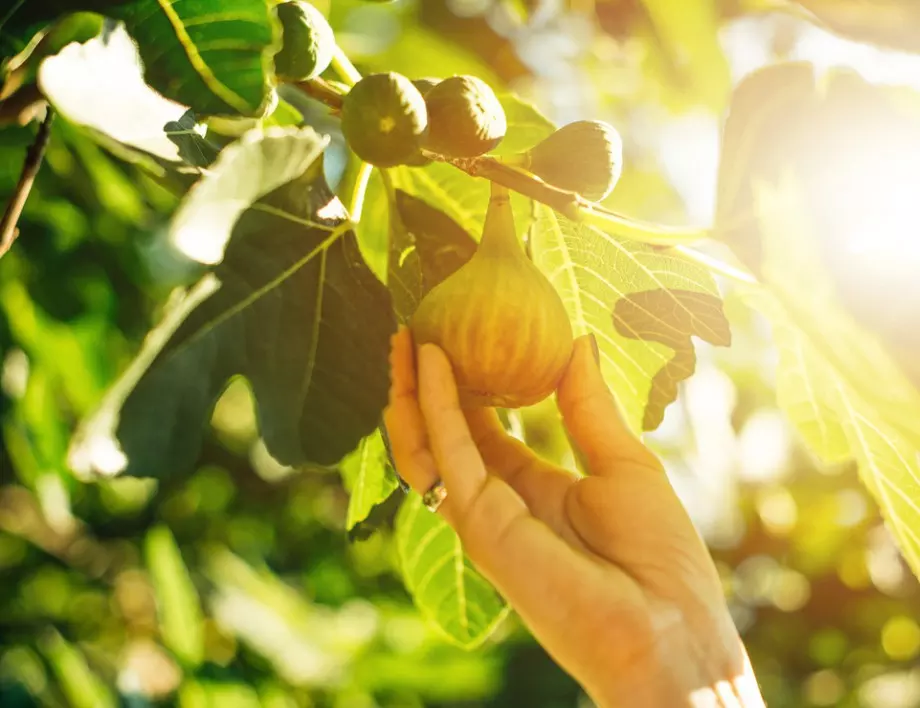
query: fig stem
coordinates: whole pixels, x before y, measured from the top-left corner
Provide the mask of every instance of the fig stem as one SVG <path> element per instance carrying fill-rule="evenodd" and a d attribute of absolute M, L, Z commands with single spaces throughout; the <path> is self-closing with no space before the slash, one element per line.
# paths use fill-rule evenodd
<path fill-rule="evenodd" d="M 339 183 L 337 191 L 340 200 L 345 204 L 352 222 L 356 224 L 360 221 L 367 189 L 373 166 L 363 161 L 353 152 L 349 151 L 348 159 L 344 173 Z"/>
<path fill-rule="evenodd" d="M 509 189 L 493 181 L 491 185 L 491 191 L 481 239 L 478 250 L 482 252 L 488 251 L 496 255 L 513 253 L 518 254 L 521 250 L 521 245 L 518 240 L 511 207 Z"/>
<path fill-rule="evenodd" d="M 581 202 L 578 207 L 578 215 L 574 220 L 597 227 L 614 235 L 659 246 L 674 246 L 694 243 L 709 237 L 710 229 L 700 227 L 672 227 L 635 220 L 618 214 L 593 204 Z"/>
<path fill-rule="evenodd" d="M 338 44 L 335 49 L 331 63 L 331 67 L 339 76 L 343 82 L 350 86 L 354 86 L 362 78 L 360 73 L 353 64 Z"/>
<path fill-rule="evenodd" d="M 678 245 L 667 249 L 680 255 L 685 259 L 698 264 L 706 268 L 710 271 L 736 281 L 751 284 L 759 284 L 757 278 L 749 272 L 702 252 L 684 245 Z"/>
<path fill-rule="evenodd" d="M 546 205 L 573 221 L 592 225 L 621 237 L 661 246 L 672 246 L 693 243 L 709 237 L 709 229 L 692 227 L 679 228 L 638 221 L 618 214 L 586 200 L 575 193 L 560 189 L 548 184 L 526 171 L 504 161 L 488 156 L 469 158 L 448 158 L 425 152 L 426 157 L 450 163 L 471 175 L 487 178 Z"/>
<path fill-rule="evenodd" d="M 54 115 L 53 109 L 49 106 L 32 144 L 28 149 L 19 179 L 0 220 L 0 257 L 6 254 L 19 234 L 17 224 L 27 200 L 42 163 L 46 148 L 50 138 L 50 130 Z"/>
<path fill-rule="evenodd" d="M 570 220 L 588 224 L 617 236 L 655 245 L 672 250 L 688 260 L 699 264 L 714 272 L 739 282 L 756 283 L 756 278 L 750 273 L 694 249 L 686 245 L 712 236 L 710 230 L 702 228 L 675 228 L 634 220 L 603 208 L 584 199 L 576 194 L 549 185 L 527 171 L 515 165 L 516 158 L 498 158 L 486 156 L 467 158 L 449 158 L 423 150 L 422 154 L 430 159 L 447 163 L 474 177 L 481 177 L 508 188 L 549 207 Z M 340 91 L 320 78 L 297 84 L 304 92 L 336 110 L 340 109 L 343 97 Z M 386 188 L 392 193 L 392 185 L 385 170 L 380 170 Z M 359 76 L 352 64 L 348 62 L 355 75 Z M 348 69 L 336 68 L 340 73 Z"/>
<path fill-rule="evenodd" d="M 307 95 L 323 103 L 330 108 L 337 111 L 341 110 L 344 97 L 340 91 L 326 81 L 320 78 L 316 78 L 293 84 Z"/>

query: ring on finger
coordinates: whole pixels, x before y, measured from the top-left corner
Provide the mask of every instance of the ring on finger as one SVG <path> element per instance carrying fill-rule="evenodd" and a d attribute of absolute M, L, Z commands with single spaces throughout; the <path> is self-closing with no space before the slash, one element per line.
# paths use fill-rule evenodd
<path fill-rule="evenodd" d="M 437 511 L 447 496 L 447 491 L 442 481 L 439 478 L 422 496 L 423 503 L 427 509 L 433 513 Z"/>

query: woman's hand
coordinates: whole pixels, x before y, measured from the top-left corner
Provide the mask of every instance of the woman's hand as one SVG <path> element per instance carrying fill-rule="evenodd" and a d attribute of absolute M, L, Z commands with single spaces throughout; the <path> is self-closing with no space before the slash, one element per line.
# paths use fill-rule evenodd
<path fill-rule="evenodd" d="M 594 338 L 580 337 L 558 392 L 558 404 L 567 430 L 586 461 L 590 474 L 584 478 L 545 462 L 504 431 L 493 409 L 461 410 L 449 361 L 440 349 L 430 344 L 419 348 L 417 374 L 410 332 L 403 327 L 393 338 L 391 356 L 392 384 L 385 422 L 398 472 L 420 494 L 441 479 L 448 493 L 439 511 L 457 532 L 471 561 L 501 592 L 553 658 L 577 680 L 600 706 L 658 707 L 701 706 L 764 706 L 744 650 L 726 607 L 719 579 L 709 554 L 670 485 L 659 461 L 627 428 L 598 369 Z"/>

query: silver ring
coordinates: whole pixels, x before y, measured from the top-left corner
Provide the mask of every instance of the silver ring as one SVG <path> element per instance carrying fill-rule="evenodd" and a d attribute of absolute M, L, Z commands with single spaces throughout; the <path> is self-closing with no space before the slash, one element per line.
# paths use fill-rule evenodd
<path fill-rule="evenodd" d="M 439 478 L 423 495 L 422 498 L 423 503 L 427 509 L 433 513 L 437 511 L 447 496 L 447 491 L 442 482 Z"/>

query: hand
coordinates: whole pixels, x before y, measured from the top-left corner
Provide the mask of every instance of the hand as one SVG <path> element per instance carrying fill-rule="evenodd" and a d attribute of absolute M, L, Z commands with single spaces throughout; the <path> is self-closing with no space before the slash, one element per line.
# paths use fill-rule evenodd
<path fill-rule="evenodd" d="M 546 462 L 504 431 L 493 409 L 461 410 L 450 364 L 441 349 L 427 343 L 418 350 L 418 375 L 410 332 L 403 327 L 393 338 L 391 356 L 392 382 L 385 420 L 396 465 L 403 478 L 421 494 L 441 478 L 448 494 L 439 511 L 457 532 L 471 561 L 495 585 L 554 659 L 577 680 L 600 706 L 662 707 L 697 706 L 764 706 L 743 647 L 728 612 L 719 578 L 705 546 L 675 494 L 657 458 L 628 429 L 598 369 L 593 337 L 580 337 L 557 394 L 563 422 L 591 472 L 585 478 Z"/>

